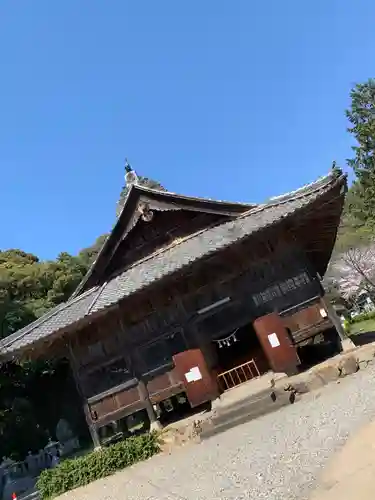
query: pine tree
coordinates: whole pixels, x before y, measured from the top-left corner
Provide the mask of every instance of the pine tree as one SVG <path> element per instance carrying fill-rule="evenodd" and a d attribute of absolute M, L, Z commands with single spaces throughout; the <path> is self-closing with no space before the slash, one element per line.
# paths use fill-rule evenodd
<path fill-rule="evenodd" d="M 357 84 L 352 90 L 350 95 L 351 99 L 351 105 L 346 114 L 351 125 L 348 130 L 354 137 L 357 144 L 352 148 L 355 153 L 354 158 L 348 160 L 348 164 L 353 170 L 356 176 L 356 180 L 353 187 L 353 199 L 350 210 L 355 217 L 360 221 L 371 227 L 375 227 L 375 79 L 370 79 L 366 82 L 361 84 Z"/>

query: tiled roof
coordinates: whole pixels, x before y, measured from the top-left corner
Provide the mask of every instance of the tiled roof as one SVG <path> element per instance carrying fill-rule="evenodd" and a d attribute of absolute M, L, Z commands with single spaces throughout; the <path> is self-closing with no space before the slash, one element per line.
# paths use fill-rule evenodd
<path fill-rule="evenodd" d="M 310 204 L 329 191 L 339 183 L 344 185 L 346 181 L 345 177 L 337 178 L 332 175 L 328 175 L 314 183 L 294 192 L 271 200 L 267 203 L 258 206 L 239 216 L 235 219 L 207 229 L 184 239 L 144 259 L 105 283 L 100 287 L 96 287 L 54 309 L 33 323 L 8 337 L 0 342 L 0 355 L 24 349 L 36 342 L 44 339 L 52 334 L 73 324 L 86 316 L 96 313 L 145 288 L 158 280 L 175 272 L 212 253 L 223 249 L 273 224 L 278 222 Z"/>
<path fill-rule="evenodd" d="M 222 201 L 176 194 L 169 191 L 164 191 L 152 189 L 143 185 L 133 184 L 130 188 L 120 215 L 113 229 L 106 239 L 102 247 L 95 260 L 73 294 L 74 297 L 100 283 L 104 280 L 105 272 L 116 249 L 121 241 L 126 238 L 140 216 L 139 207 L 140 202 L 146 202 L 150 204 L 151 210 L 172 209 L 180 209 L 195 210 L 220 214 L 234 217 L 247 211 L 255 207 L 257 205 L 246 203 Z"/>
<path fill-rule="evenodd" d="M 40 340 L 46 338 L 50 335 L 72 324 L 85 317 L 99 290 L 97 287 L 88 291 L 71 301 L 59 305 L 35 321 L 0 341 L 0 355 L 19 350 L 31 345 Z"/>

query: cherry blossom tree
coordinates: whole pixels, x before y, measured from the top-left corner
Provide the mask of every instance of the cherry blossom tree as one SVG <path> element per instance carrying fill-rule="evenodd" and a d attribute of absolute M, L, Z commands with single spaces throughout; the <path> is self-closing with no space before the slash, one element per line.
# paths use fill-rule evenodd
<path fill-rule="evenodd" d="M 367 291 L 371 295 L 375 295 L 375 243 L 373 242 L 367 246 L 353 247 L 348 249 L 339 256 L 336 261 L 332 263 L 329 273 L 329 278 L 337 283 L 340 292 L 345 299 L 349 299 L 363 290 Z"/>

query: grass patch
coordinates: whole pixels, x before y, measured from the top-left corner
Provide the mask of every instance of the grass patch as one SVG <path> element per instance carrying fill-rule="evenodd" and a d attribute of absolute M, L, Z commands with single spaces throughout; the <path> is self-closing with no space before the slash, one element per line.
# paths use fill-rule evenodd
<path fill-rule="evenodd" d="M 49 500 L 78 487 L 86 485 L 98 479 L 108 476 L 137 462 L 147 459 L 151 457 L 160 451 L 160 443 L 158 433 L 151 433 L 129 438 L 123 441 L 102 449 L 74 459 L 67 459 L 53 469 L 49 469 L 42 472 L 37 482 L 37 488 L 40 494 L 41 500 Z"/>
<path fill-rule="evenodd" d="M 371 319 L 364 320 L 359 322 L 353 323 L 350 326 L 350 332 L 348 332 L 352 335 L 368 332 L 375 332 L 375 318 L 371 318 Z"/>

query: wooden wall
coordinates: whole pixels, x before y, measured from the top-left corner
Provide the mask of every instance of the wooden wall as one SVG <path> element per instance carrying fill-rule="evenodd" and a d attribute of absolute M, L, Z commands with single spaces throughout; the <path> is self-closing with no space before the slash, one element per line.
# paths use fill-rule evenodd
<path fill-rule="evenodd" d="M 320 333 L 333 327 L 333 325 L 328 316 L 322 316 L 321 312 L 322 308 L 324 310 L 322 303 L 319 301 L 315 301 L 314 303 L 305 305 L 307 306 L 296 311 L 291 311 L 283 317 L 284 326 L 289 329 L 295 343 L 300 343 L 318 333 Z"/>
<path fill-rule="evenodd" d="M 153 219 L 148 223 L 140 218 L 123 241 L 120 244 L 108 267 L 106 274 L 107 278 L 115 272 L 151 254 L 157 250 L 168 245 L 181 238 L 185 237 L 205 228 L 222 221 L 228 217 L 218 214 L 206 213 L 178 209 L 178 210 L 153 211 Z"/>
<path fill-rule="evenodd" d="M 275 310 L 281 311 L 289 306 L 319 293 L 319 285 L 302 253 L 288 241 L 274 235 L 273 239 L 238 245 L 198 263 L 184 273 L 171 279 L 162 281 L 148 291 L 130 298 L 116 310 L 99 319 L 76 335 L 73 342 L 73 350 L 79 366 L 78 371 L 84 393 L 91 403 L 91 412 L 101 423 L 117 415 L 129 413 L 145 405 L 137 385 L 139 380 L 144 380 L 154 400 L 162 394 L 164 398 L 183 389 L 182 381 L 173 377 L 173 362 L 150 371 L 144 357 L 148 346 L 164 335 L 179 332 L 181 342 L 185 342 L 185 349 L 200 345 L 221 334 Z M 232 298 L 221 310 L 213 310 L 201 315 L 196 312 L 225 297 Z M 100 392 L 104 396 L 97 399 L 98 385 L 94 379 L 108 381 L 108 386 L 102 386 Z M 113 366 L 116 370 L 116 377 L 112 377 Z M 114 383 L 119 390 L 113 390 Z"/>

